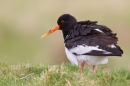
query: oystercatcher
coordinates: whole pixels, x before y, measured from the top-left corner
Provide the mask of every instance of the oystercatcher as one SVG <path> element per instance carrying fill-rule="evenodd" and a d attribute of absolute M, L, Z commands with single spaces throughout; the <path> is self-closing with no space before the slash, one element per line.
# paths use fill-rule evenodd
<path fill-rule="evenodd" d="M 116 37 L 116 33 L 114 33 L 107 27 L 103 25 L 99 25 L 98 26 L 97 21 L 91 21 L 89 20 L 77 22 L 76 18 L 69 14 L 63 14 L 58 18 L 57 23 L 58 25 L 52 29 L 48 32 L 43 35 L 42 38 L 52 33 L 57 30 L 61 30 L 63 34 L 65 49 L 66 54 L 68 58 L 71 62 L 73 64 L 77 64 L 75 65 L 81 64 L 81 69 L 79 70 L 83 71 L 83 69 L 86 62 L 88 65 L 92 65 L 92 69 L 93 73 L 95 70 L 95 66 L 99 64 L 106 64 L 108 61 L 108 56 L 122 56 L 123 52 L 123 51 L 117 44 L 118 38 Z"/>

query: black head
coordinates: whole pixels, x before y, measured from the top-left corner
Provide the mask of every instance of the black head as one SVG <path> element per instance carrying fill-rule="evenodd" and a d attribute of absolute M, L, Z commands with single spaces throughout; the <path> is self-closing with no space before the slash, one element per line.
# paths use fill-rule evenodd
<path fill-rule="evenodd" d="M 70 29 L 72 29 L 72 28 L 77 22 L 77 21 L 74 17 L 69 14 L 64 14 L 62 15 L 58 18 L 57 23 L 60 27 L 60 30 L 62 30 L 64 38 L 67 34 L 69 30 L 70 32 Z"/>
<path fill-rule="evenodd" d="M 69 14 L 64 14 L 62 15 L 58 18 L 57 23 L 58 25 L 50 30 L 48 31 L 50 32 L 45 33 L 42 37 L 42 38 L 56 31 L 57 30 L 62 30 L 63 36 L 65 38 L 70 30 L 74 28 L 73 27 L 77 22 L 77 21 L 74 17 Z"/>

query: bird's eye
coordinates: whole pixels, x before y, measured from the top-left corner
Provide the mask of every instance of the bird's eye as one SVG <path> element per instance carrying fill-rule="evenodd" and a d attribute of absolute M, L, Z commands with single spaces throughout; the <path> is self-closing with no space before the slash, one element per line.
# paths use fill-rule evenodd
<path fill-rule="evenodd" d="M 61 23 L 64 23 L 64 20 L 61 20 Z"/>

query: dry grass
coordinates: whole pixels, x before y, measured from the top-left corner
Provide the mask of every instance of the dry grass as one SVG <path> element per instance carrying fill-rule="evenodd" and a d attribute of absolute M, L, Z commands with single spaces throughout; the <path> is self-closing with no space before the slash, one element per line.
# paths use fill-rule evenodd
<path fill-rule="evenodd" d="M 37 65 L 26 64 L 22 65 L 8 65 L 4 63 L 0 63 L 0 85 L 3 86 L 124 86 L 129 86 L 130 84 L 130 71 L 128 68 L 124 68 L 116 69 L 118 68 L 112 69 L 105 69 L 102 67 L 98 68 L 95 73 L 92 73 L 90 69 L 86 68 L 85 69 L 81 74 L 79 71 L 79 67 L 74 65 L 69 64 L 53 65 L 52 66 L 46 65 L 41 64 Z"/>

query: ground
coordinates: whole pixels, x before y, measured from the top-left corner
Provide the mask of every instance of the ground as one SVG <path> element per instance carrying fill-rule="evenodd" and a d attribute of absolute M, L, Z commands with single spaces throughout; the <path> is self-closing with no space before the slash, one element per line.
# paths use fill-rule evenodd
<path fill-rule="evenodd" d="M 79 67 L 80 66 L 73 65 L 69 63 L 58 65 L 46 65 L 42 64 L 34 65 L 29 64 L 17 65 L 9 65 L 4 63 L 0 63 L 0 86 L 124 86 L 129 86 L 130 84 L 130 69 L 128 68 L 114 68 L 108 69 L 104 66 L 101 66 L 93 73 L 89 67 L 85 67 L 84 71 L 81 73 L 80 74 Z"/>

